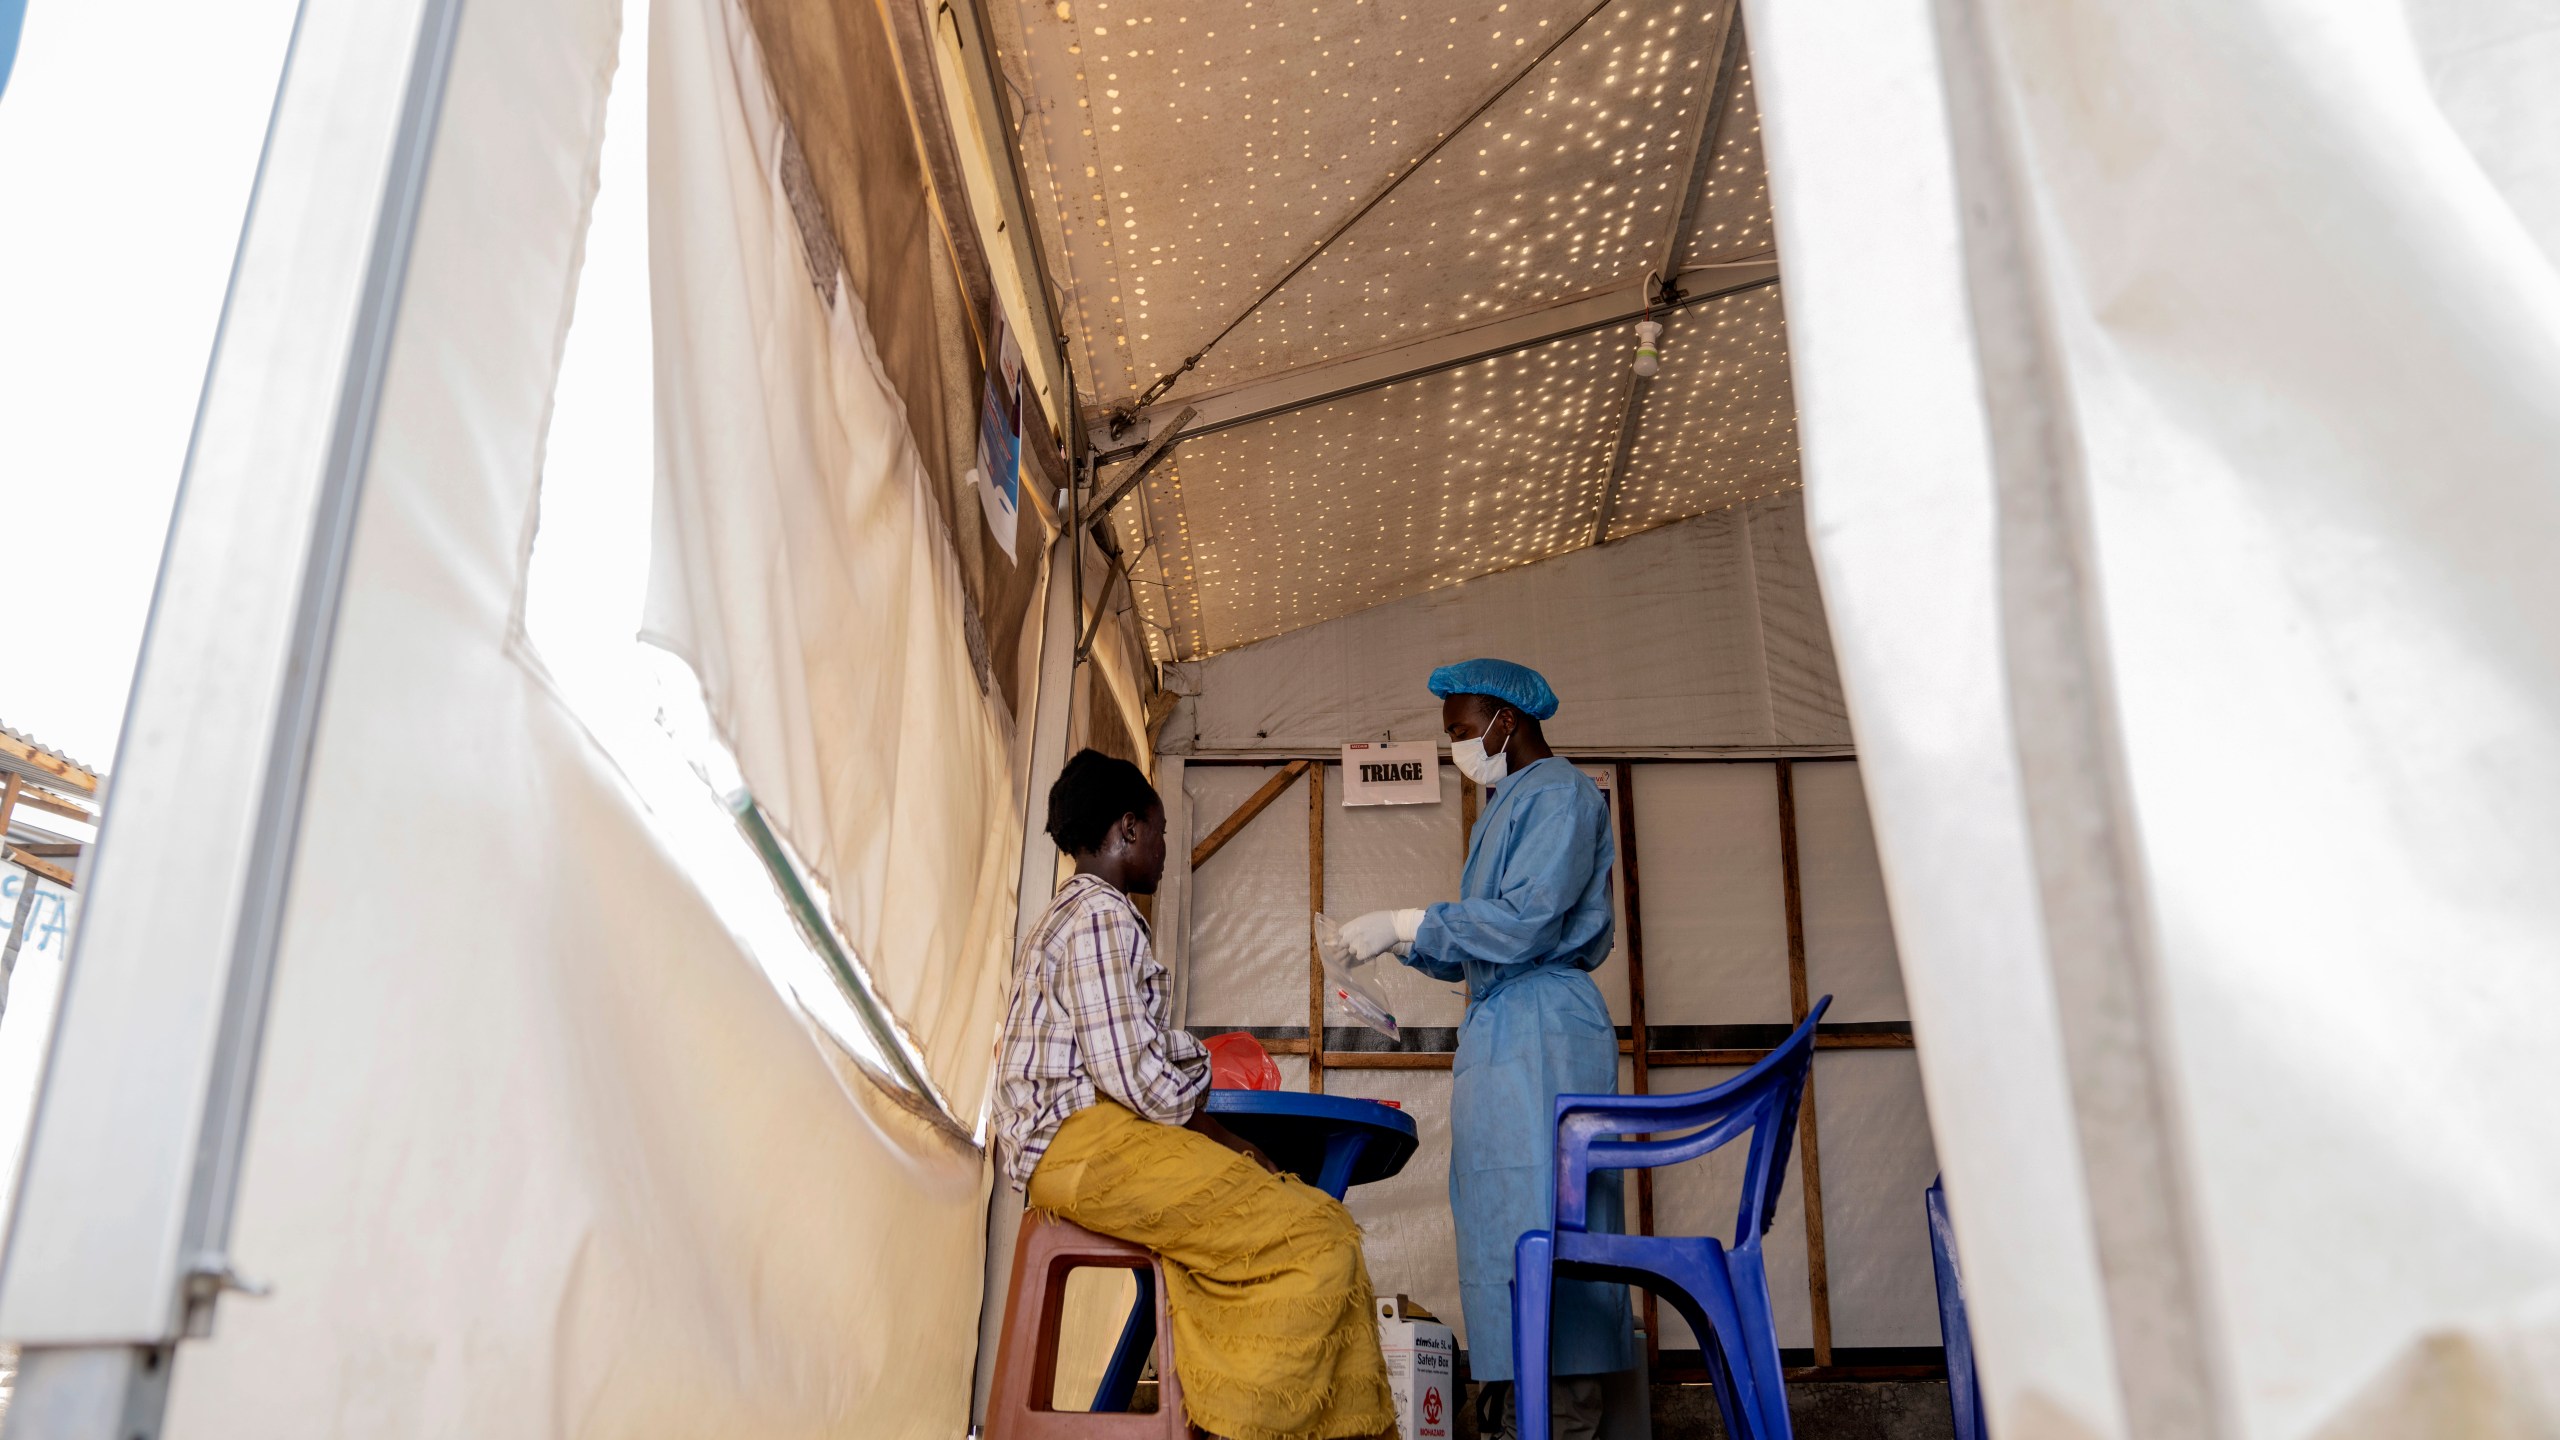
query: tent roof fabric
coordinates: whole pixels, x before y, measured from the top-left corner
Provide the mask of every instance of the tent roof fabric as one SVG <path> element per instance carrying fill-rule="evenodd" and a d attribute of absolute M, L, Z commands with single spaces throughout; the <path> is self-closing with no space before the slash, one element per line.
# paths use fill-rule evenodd
<path fill-rule="evenodd" d="M 1661 377 L 1639 390 L 1630 373 L 1635 322 L 1654 292 L 1648 277 L 1772 255 L 1772 232 L 1750 72 L 1729 0 L 1658 7 L 1584 0 L 1496 0 L 1452 8 L 1315 0 L 1198 15 L 1159 0 L 1018 1 L 997 9 L 1006 62 L 1026 100 L 1020 143 L 1087 406 L 1127 418 L 1152 385 L 1202 355 L 1137 422 L 1370 356 L 1388 379 L 1186 438 L 1113 519 L 1130 554 L 1153 657 L 1191 659 L 1414 594 L 1798 485 L 1782 297 L 1768 282 L 1667 312 Z M 1626 303 L 1601 323 L 1565 323 L 1574 306 L 1616 295 Z M 1480 357 L 1451 341 L 1501 330 Z"/>

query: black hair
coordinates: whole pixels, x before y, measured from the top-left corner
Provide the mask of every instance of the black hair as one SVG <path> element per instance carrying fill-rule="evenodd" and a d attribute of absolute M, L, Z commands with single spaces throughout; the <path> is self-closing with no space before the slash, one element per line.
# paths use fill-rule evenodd
<path fill-rule="evenodd" d="M 1064 852 L 1081 855 L 1098 849 L 1110 830 L 1124 816 L 1135 815 L 1142 818 L 1161 806 L 1161 799 L 1138 766 L 1087 747 L 1068 760 L 1048 795 L 1046 830 Z"/>

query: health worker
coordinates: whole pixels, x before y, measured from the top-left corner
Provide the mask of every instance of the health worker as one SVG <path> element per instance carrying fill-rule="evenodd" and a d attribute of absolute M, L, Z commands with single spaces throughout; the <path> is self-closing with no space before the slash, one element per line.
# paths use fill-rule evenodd
<path fill-rule="evenodd" d="M 1490 793 L 1472 834 L 1459 899 L 1418 909 L 1373 912 L 1350 920 L 1341 933 L 1356 962 L 1395 952 L 1411 967 L 1442 981 L 1465 980 L 1470 1000 L 1455 1056 L 1449 1180 L 1471 1371 L 1478 1380 L 1507 1381 L 1512 1374 L 1510 1289 L 1516 1240 L 1525 1231 L 1552 1228 L 1556 1096 L 1617 1091 L 1616 1030 L 1591 972 L 1612 952 L 1614 845 L 1607 802 L 1591 779 L 1548 747 L 1540 725 L 1558 710 L 1557 697 L 1537 671 L 1500 659 L 1478 659 L 1441 667 L 1430 675 L 1456 766 Z M 1559 1281 L 1555 1290 L 1552 1366 L 1557 1436 L 1597 1435 L 1602 1375 L 1633 1367 L 1632 1333 L 1627 1288 L 1609 1282 Z M 1622 1230 L 1622 1177 L 1611 1170 L 1593 1177 L 1589 1216 L 1592 1230 Z"/>

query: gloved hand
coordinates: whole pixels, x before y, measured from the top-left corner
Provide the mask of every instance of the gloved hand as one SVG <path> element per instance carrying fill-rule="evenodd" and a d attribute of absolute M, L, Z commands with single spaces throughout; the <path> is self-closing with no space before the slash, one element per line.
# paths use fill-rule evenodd
<path fill-rule="evenodd" d="M 1425 913 L 1420 909 L 1369 912 L 1344 923 L 1341 928 L 1342 941 L 1350 949 L 1353 965 L 1365 964 L 1391 951 L 1408 951 L 1416 938 Z"/>

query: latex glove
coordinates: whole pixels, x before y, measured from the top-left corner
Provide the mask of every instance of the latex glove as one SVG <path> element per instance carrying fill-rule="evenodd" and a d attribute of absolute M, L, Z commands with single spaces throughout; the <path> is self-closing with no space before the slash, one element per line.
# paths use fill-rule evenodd
<path fill-rule="evenodd" d="M 1341 927 L 1342 940 L 1350 951 L 1354 966 L 1365 964 L 1389 952 L 1409 950 L 1416 938 L 1425 913 L 1422 909 L 1368 912 L 1347 922 Z"/>

